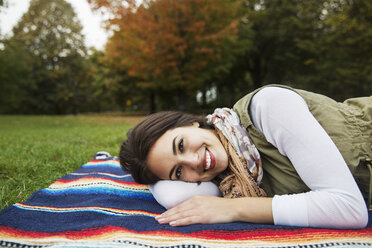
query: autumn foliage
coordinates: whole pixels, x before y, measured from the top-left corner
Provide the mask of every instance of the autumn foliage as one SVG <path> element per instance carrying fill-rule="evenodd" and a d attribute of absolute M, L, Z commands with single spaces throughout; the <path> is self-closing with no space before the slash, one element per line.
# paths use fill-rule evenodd
<path fill-rule="evenodd" d="M 122 111 L 131 114 L 139 114 L 162 110 L 181 109 L 205 114 L 220 106 L 231 107 L 237 100 L 250 91 L 266 84 L 279 83 L 324 94 L 340 101 L 346 98 L 368 95 L 372 93 L 372 6 L 372 0 L 310 0 L 158 0 L 87 0 L 93 10 L 103 15 L 110 36 L 104 50 L 99 51 L 86 47 L 81 25 L 71 5 L 64 0 L 32 0 L 28 10 L 13 29 L 13 36 L 7 37 L 0 33 L 0 114 L 59 114 L 89 112 Z M 0 1 L 0 15 L 11 1 Z"/>
<path fill-rule="evenodd" d="M 177 92 L 177 94 L 186 92 L 193 94 L 212 78 L 222 72 L 228 70 L 236 48 L 236 41 L 238 37 L 239 9 L 240 1 L 234 1 L 216 0 L 212 1 L 204 0 L 195 0 L 173 1 L 169 0 L 145 1 L 138 7 L 131 3 L 119 5 L 122 1 L 110 1 L 90 0 L 94 8 L 110 12 L 113 18 L 108 21 L 108 28 L 112 30 L 113 34 L 106 47 L 107 57 L 118 67 L 125 68 L 130 76 L 138 78 L 137 87 L 151 90 L 155 92 Z"/>

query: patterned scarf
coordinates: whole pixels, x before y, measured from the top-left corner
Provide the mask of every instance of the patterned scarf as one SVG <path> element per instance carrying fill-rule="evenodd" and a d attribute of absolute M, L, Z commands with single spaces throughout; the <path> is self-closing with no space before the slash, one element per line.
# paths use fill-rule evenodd
<path fill-rule="evenodd" d="M 241 126 L 238 115 L 231 109 L 227 108 L 219 108 L 214 111 L 214 113 L 207 116 L 207 123 L 214 125 L 216 132 L 224 147 L 228 155 L 228 169 L 221 175 L 222 179 L 219 186 L 220 191 L 225 198 L 252 197 L 257 197 L 266 196 L 265 191 L 258 186 L 261 182 L 263 174 L 262 165 L 259 152 L 250 138 L 248 133 L 245 128 Z"/>

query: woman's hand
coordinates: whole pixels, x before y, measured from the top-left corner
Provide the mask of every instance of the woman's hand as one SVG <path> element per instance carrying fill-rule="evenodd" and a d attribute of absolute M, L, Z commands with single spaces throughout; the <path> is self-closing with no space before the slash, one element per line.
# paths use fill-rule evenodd
<path fill-rule="evenodd" d="M 202 224 L 225 223 L 237 221 L 241 221 L 257 223 L 273 223 L 272 206 L 272 198 L 266 197 L 254 197 L 236 198 L 232 199 L 210 196 L 200 196 L 195 196 L 158 216 L 155 219 L 161 224 L 169 224 L 172 226 L 181 226 L 193 224 Z"/>
<path fill-rule="evenodd" d="M 230 222 L 237 221 L 237 213 L 234 199 L 228 199 L 219 197 L 198 195 L 193 197 L 174 207 L 165 212 L 159 216 L 155 218 L 160 224 L 168 224 L 168 223 L 172 226 L 181 226 L 200 223 L 201 224 L 226 223 Z"/>

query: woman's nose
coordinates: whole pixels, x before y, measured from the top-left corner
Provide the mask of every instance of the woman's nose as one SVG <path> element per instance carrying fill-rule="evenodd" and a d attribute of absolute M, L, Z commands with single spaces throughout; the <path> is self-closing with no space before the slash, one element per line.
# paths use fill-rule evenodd
<path fill-rule="evenodd" d="M 187 153 L 186 155 L 185 153 L 182 159 L 182 164 L 186 165 L 195 170 L 197 170 L 201 165 L 200 158 L 199 160 L 198 154 L 194 153 Z"/>

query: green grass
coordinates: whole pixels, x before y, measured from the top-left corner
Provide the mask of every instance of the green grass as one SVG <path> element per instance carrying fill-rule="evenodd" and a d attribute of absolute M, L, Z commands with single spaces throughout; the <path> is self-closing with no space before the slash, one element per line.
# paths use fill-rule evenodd
<path fill-rule="evenodd" d="M 126 138 L 125 133 L 131 127 L 141 118 L 137 117 L 126 117 L 95 115 L 81 116 L 0 116 L 0 210 L 17 202 L 23 202 L 34 192 L 46 187 L 64 175 L 72 172 L 91 159 L 99 151 L 106 151 L 113 155 L 118 156 L 121 142 Z"/>

